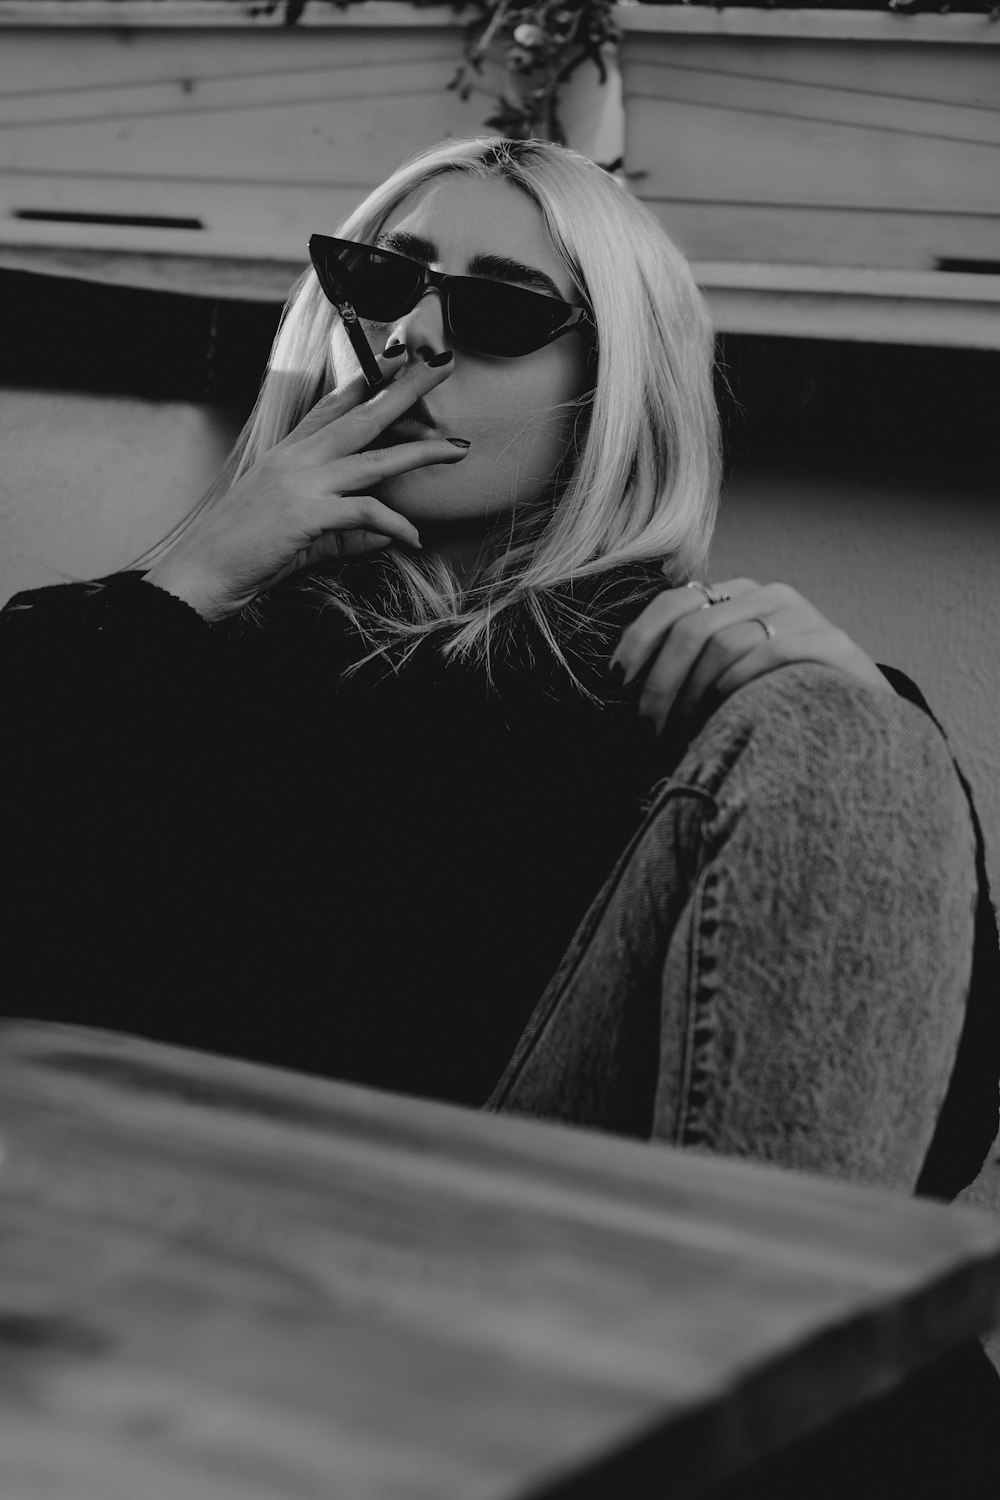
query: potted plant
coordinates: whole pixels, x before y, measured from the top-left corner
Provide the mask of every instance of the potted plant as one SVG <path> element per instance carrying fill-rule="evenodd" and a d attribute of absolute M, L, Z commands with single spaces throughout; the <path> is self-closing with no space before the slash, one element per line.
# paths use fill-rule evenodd
<path fill-rule="evenodd" d="M 730 326 L 752 331 L 838 333 L 848 337 L 925 338 L 942 342 L 1000 345 L 1000 13 L 978 0 L 963 0 L 939 13 L 916 12 L 888 0 L 869 9 L 806 5 L 631 4 L 616 9 L 625 115 L 625 174 L 630 187 L 657 213 L 695 263 Z"/>

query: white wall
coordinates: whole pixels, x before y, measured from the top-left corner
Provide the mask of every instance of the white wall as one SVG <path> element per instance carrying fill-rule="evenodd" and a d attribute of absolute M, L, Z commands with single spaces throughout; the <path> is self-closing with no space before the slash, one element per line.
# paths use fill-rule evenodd
<path fill-rule="evenodd" d="M 205 407 L 88 394 L 6 389 L 0 392 L 0 603 L 19 590 L 64 581 L 68 577 L 92 578 L 125 564 L 164 534 L 198 497 L 228 452 L 231 427 L 220 415 Z"/>
<path fill-rule="evenodd" d="M 824 477 L 804 470 L 797 473 L 748 472 L 733 482 L 725 497 L 712 551 L 712 576 L 719 581 L 742 574 L 762 583 L 779 580 L 791 583 L 830 619 L 847 630 L 875 659 L 899 667 L 915 680 L 946 731 L 973 789 L 984 830 L 993 891 L 1000 895 L 1000 510 L 996 496 L 971 487 L 943 492 L 929 485 L 877 483 Z"/>

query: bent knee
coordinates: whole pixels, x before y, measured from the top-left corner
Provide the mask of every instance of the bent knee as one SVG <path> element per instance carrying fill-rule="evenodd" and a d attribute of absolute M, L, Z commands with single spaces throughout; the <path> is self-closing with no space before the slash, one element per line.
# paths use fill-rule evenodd
<path fill-rule="evenodd" d="M 708 792 L 724 825 L 734 816 L 806 823 L 849 838 L 860 829 L 883 850 L 887 863 L 899 870 L 914 865 L 951 884 L 953 895 L 971 910 L 975 899 L 975 838 L 970 811 L 948 744 L 933 720 L 921 709 L 890 690 L 883 691 L 820 664 L 798 663 L 775 670 L 733 693 L 696 735 L 671 779 Z"/>

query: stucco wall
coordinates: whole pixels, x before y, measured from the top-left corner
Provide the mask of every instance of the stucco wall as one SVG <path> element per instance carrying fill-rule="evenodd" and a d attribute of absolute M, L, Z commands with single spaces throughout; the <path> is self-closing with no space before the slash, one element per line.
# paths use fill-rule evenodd
<path fill-rule="evenodd" d="M 91 578 L 124 565 L 164 534 L 197 498 L 226 455 L 231 425 L 213 409 L 180 402 L 159 402 L 73 392 L 0 390 L 0 602 L 18 590 L 61 582 L 70 577 Z"/>

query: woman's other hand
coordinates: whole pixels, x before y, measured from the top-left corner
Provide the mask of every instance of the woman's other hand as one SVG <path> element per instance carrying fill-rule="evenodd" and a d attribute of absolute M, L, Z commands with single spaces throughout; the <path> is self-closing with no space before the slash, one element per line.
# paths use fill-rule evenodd
<path fill-rule="evenodd" d="M 764 586 L 742 578 L 711 585 L 712 593 L 723 602 L 709 605 L 702 587 L 690 584 L 660 592 L 624 631 L 609 664 L 609 671 L 623 686 L 642 678 L 639 713 L 652 722 L 658 736 L 669 721 L 678 734 L 688 739 L 733 691 L 759 676 L 787 664 L 806 661 L 822 663 L 889 693 L 894 691 L 873 660 L 840 629 L 829 622 L 791 586 L 779 583 Z"/>
<path fill-rule="evenodd" d="M 361 375 L 319 400 L 300 423 L 191 525 L 165 557 L 144 575 L 147 581 L 177 595 L 210 621 L 224 619 L 297 571 L 326 559 L 364 554 L 396 542 L 419 548 L 419 533 L 408 519 L 369 493 L 384 480 L 421 466 L 461 461 L 467 450 L 442 435 L 378 446 L 381 435 L 451 373 L 450 362 L 433 366 L 420 359 L 395 378 L 399 365 L 383 356 L 378 362 L 389 384 L 368 401 L 366 382 Z"/>

